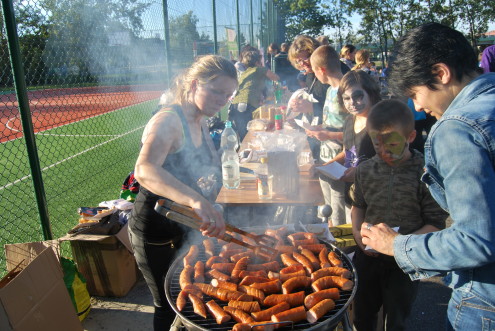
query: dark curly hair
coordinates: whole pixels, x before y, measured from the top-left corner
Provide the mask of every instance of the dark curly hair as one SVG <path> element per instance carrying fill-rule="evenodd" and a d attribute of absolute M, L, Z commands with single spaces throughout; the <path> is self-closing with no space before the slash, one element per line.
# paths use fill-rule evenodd
<path fill-rule="evenodd" d="M 412 29 L 399 41 L 394 50 L 390 66 L 391 70 L 389 83 L 395 95 L 411 96 L 413 88 L 419 86 L 426 86 L 432 90 L 436 90 L 437 76 L 435 65 L 439 63 L 444 63 L 452 70 L 456 79 L 460 82 L 465 75 L 469 75 L 478 70 L 478 61 L 474 50 L 462 33 L 451 28 L 437 23 L 428 23 Z"/>

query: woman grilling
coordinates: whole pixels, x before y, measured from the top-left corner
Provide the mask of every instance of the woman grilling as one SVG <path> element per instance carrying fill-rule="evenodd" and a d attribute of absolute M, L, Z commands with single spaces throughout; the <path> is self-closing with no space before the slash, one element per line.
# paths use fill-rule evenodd
<path fill-rule="evenodd" d="M 221 213 L 214 209 L 211 202 L 214 198 L 221 184 L 220 175 L 220 163 L 207 129 L 205 118 L 214 116 L 226 104 L 238 85 L 236 69 L 230 61 L 220 56 L 208 55 L 197 59 L 176 81 L 172 91 L 174 100 L 155 114 L 144 129 L 141 148 L 135 167 L 135 177 L 141 186 L 134 208 L 129 220 L 129 234 L 138 266 L 142 272 L 153 297 L 155 308 L 153 326 L 155 330 L 168 330 L 175 317 L 175 313 L 168 305 L 164 289 L 164 278 L 170 263 L 176 252 L 184 234 L 182 229 L 176 223 L 157 213 L 154 209 L 157 200 L 162 197 L 183 205 L 190 206 L 202 219 L 201 234 L 213 237 L 225 234 L 225 224 Z"/>

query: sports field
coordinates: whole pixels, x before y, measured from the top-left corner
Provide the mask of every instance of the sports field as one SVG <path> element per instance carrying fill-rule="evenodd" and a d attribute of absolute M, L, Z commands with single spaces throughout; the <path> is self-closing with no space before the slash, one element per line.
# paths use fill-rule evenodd
<path fill-rule="evenodd" d="M 83 206 L 96 206 L 101 201 L 118 199 L 122 182 L 133 168 L 138 152 L 142 131 L 157 104 L 161 89 L 157 88 L 138 91 L 119 91 L 99 90 L 90 95 L 89 90 L 63 90 L 40 93 L 30 99 L 37 148 L 46 196 L 50 221 L 54 238 L 61 237 L 78 222 L 77 208 Z M 7 110 L 15 104 L 9 105 L 3 95 L 0 101 L 2 132 L 0 147 L 0 263 L 0 277 L 5 271 L 5 266 L 3 244 L 43 240 L 26 148 L 18 115 Z M 68 252 L 68 244 L 64 248 L 64 253 Z"/>

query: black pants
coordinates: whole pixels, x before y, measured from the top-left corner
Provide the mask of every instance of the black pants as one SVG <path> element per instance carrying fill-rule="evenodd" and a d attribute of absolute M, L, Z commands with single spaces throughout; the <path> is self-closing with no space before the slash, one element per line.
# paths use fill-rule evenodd
<path fill-rule="evenodd" d="M 255 109 L 256 108 L 248 104 L 244 112 L 239 112 L 238 108 L 239 104 L 231 104 L 229 111 L 229 117 L 228 115 L 229 120 L 233 122 L 237 133 L 239 137 L 241 143 L 248 131 L 247 126 L 248 122 L 252 120 L 252 114 Z"/>
<path fill-rule="evenodd" d="M 176 314 L 170 306 L 166 298 L 164 285 L 165 277 L 170 264 L 179 248 L 177 244 L 166 243 L 160 244 L 148 243 L 142 238 L 129 230 L 129 235 L 137 264 L 142 273 L 147 284 L 152 294 L 155 308 L 153 323 L 153 327 L 155 331 L 160 331 L 169 330 L 175 318 Z M 142 329 L 147 329 L 144 325 Z"/>
<path fill-rule="evenodd" d="M 353 260 L 358 276 L 358 286 L 353 305 L 353 318 L 354 326 L 357 331 L 370 330 L 376 330 L 377 318 L 377 314 L 383 304 L 384 320 L 385 330 L 389 331 L 394 330 L 404 330 L 406 319 L 409 315 L 418 290 L 418 281 L 411 281 L 409 277 L 399 268 L 393 258 L 388 259 L 384 259 L 380 257 L 371 257 L 364 254 L 362 250 L 357 249 Z"/>

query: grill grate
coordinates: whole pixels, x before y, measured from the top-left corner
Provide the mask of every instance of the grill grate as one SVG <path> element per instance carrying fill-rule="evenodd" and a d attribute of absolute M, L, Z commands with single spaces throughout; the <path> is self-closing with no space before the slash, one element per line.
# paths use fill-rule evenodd
<path fill-rule="evenodd" d="M 179 312 L 176 307 L 176 300 L 181 290 L 179 283 L 179 277 L 183 267 L 183 257 L 188 253 L 186 252 L 175 260 L 170 267 L 165 280 L 165 285 L 166 295 L 170 305 L 181 318 L 186 327 L 192 323 L 197 330 L 220 330 L 224 331 L 231 330 L 236 323 L 232 320 L 221 325 L 217 324 L 214 318 L 208 315 L 209 318 L 205 319 L 194 313 L 192 306 L 189 302 L 183 310 Z M 313 329 L 318 329 L 321 327 L 328 329 L 336 326 L 342 318 L 355 293 L 357 285 L 357 279 L 354 267 L 348 257 L 332 244 L 324 242 L 328 248 L 335 251 L 343 261 L 344 267 L 351 271 L 353 275 L 351 279 L 355 282 L 352 291 L 340 291 L 340 299 L 335 301 L 336 307 L 321 318 L 318 322 L 313 324 L 306 321 L 302 321 L 294 324 L 294 330 Z M 202 261 L 206 261 L 203 245 L 199 244 L 200 251 L 198 259 Z M 205 303 L 214 298 L 205 295 L 204 298 Z M 291 326 L 285 326 L 277 330 L 291 330 Z M 228 303 L 215 300 L 222 307 Z M 306 295 L 312 293 L 311 289 L 306 289 Z M 219 252 L 220 246 L 216 244 L 216 251 Z"/>

